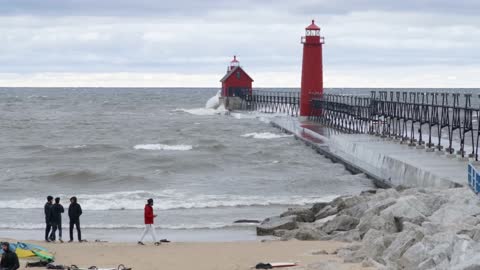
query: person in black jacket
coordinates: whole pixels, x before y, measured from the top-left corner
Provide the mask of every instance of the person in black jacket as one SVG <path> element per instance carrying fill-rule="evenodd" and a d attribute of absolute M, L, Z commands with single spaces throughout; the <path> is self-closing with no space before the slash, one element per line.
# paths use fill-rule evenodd
<path fill-rule="evenodd" d="M 70 237 L 70 241 L 68 242 L 73 242 L 73 229 L 74 225 L 76 226 L 78 238 L 79 242 L 82 242 L 80 226 L 80 219 L 79 219 L 82 213 L 81 205 L 77 203 L 77 199 L 75 196 L 70 199 L 71 203 L 68 210 L 68 214 L 70 219 L 69 229 Z"/>
<path fill-rule="evenodd" d="M 51 229 L 51 212 L 53 204 L 52 205 L 53 197 L 49 195 L 48 197 L 47 195 L 47 202 L 44 207 L 45 219 L 46 226 L 45 233 L 45 240 L 46 242 L 50 242 L 49 238 L 49 234 Z"/>
<path fill-rule="evenodd" d="M 17 254 L 9 249 L 9 243 L 4 241 L 1 245 L 2 250 L 3 248 L 3 253 L 0 262 L 0 270 L 16 270 L 20 268 L 20 266 Z"/>
<path fill-rule="evenodd" d="M 55 241 L 56 237 L 56 232 L 58 229 L 59 235 L 59 241 L 63 243 L 62 236 L 62 218 L 61 216 L 63 212 L 64 214 L 64 208 L 60 203 L 60 198 L 58 197 L 56 198 L 55 199 L 55 204 L 53 204 L 51 212 L 51 217 L 52 231 L 49 238 L 51 241 Z"/>

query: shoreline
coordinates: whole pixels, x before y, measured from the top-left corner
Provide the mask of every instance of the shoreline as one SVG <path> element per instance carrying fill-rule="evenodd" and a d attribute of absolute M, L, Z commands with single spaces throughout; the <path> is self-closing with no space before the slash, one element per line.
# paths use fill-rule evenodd
<path fill-rule="evenodd" d="M 266 239 L 271 239 L 271 237 L 260 237 L 256 235 L 255 225 L 242 227 L 221 229 L 192 229 L 178 230 L 156 229 L 158 239 L 167 239 L 173 242 L 232 242 L 255 241 L 260 241 Z M 112 243 L 136 243 L 143 232 L 143 228 L 139 229 L 82 229 L 82 236 L 89 242 L 95 242 L 96 240 L 105 241 Z M 29 230 L 18 230 L 12 229 L 10 230 L 0 230 L 0 239 L 4 237 L 14 239 L 20 242 L 25 241 L 35 241 L 41 243 L 46 243 L 42 240 L 45 233 L 43 229 Z M 68 227 L 63 227 L 63 239 L 65 242 L 69 240 L 69 232 Z M 151 241 L 150 236 L 147 235 L 146 241 Z M 76 231 L 74 231 L 74 238 L 76 242 Z"/>
<path fill-rule="evenodd" d="M 10 242 L 24 242 L 37 244 L 46 248 L 55 254 L 55 265 L 69 266 L 74 264 L 83 267 L 96 266 L 100 268 L 116 268 L 121 264 L 136 270 L 168 269 L 189 270 L 229 270 L 254 269 L 256 264 L 261 263 L 286 262 L 296 262 L 297 266 L 285 268 L 295 270 L 321 270 L 325 269 L 348 270 L 354 270 L 377 269 L 361 262 L 345 262 L 340 253 L 359 243 L 350 243 L 332 240 L 301 241 L 296 239 L 285 240 L 274 236 L 258 236 L 256 230 L 257 223 L 250 225 L 225 229 L 199 229 L 173 230 L 157 229 L 157 235 L 159 239 L 169 239 L 171 243 L 163 243 L 158 247 L 154 246 L 150 238 L 146 238 L 146 246 L 140 246 L 136 244 L 141 234 L 142 229 L 86 229 L 81 232 L 89 242 L 58 243 L 47 243 L 39 240 L 43 235 L 43 230 L 1 230 L 0 239 L 7 234 Z M 63 227 L 63 240 L 68 239 L 68 228 Z M 21 267 L 25 266 L 31 260 L 21 260 Z M 96 238 L 109 242 L 95 242 Z M 119 238 L 108 238 L 116 235 Z"/>
<path fill-rule="evenodd" d="M 100 268 L 110 267 L 115 268 L 121 263 L 136 270 L 169 269 L 188 270 L 192 269 L 199 270 L 207 270 L 220 269 L 225 270 L 250 269 L 258 263 L 279 262 L 296 262 L 298 266 L 287 268 L 294 270 L 309 270 L 324 269 L 326 265 L 341 270 L 374 269 L 372 268 L 363 268 L 359 263 L 343 263 L 342 259 L 335 255 L 336 251 L 350 244 L 332 241 L 275 241 L 226 242 L 208 243 L 204 242 L 192 243 L 185 242 L 169 243 L 163 243 L 157 247 L 150 244 L 142 246 L 131 243 L 77 243 L 59 244 L 34 241 L 29 242 L 41 245 L 55 253 L 56 260 L 54 264 L 69 266 L 73 264 L 83 267 L 89 267 L 94 265 Z M 25 266 L 26 261 L 22 260 L 20 265 Z"/>

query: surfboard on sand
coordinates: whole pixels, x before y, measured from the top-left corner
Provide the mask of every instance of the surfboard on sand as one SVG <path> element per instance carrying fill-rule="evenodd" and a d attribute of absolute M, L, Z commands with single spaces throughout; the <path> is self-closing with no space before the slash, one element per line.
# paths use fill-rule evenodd
<path fill-rule="evenodd" d="M 274 262 L 269 264 L 274 268 L 286 267 L 290 267 L 297 266 L 297 264 L 296 263 L 288 262 Z"/>

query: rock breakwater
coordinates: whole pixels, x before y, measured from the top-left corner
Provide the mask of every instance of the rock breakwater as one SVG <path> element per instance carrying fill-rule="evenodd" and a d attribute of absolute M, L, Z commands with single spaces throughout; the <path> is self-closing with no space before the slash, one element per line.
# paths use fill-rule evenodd
<path fill-rule="evenodd" d="M 354 262 L 379 269 L 480 269 L 480 199 L 467 188 L 434 189 L 408 188 L 399 187 L 395 189 L 370 190 L 354 196 L 341 196 L 328 203 L 318 203 L 309 208 L 290 209 L 279 216 L 267 218 L 257 226 L 257 235 L 273 235 L 285 240 L 296 238 L 300 240 L 331 240 L 353 242 L 350 246 L 337 251 L 337 255 L 343 257 L 345 262 Z"/>

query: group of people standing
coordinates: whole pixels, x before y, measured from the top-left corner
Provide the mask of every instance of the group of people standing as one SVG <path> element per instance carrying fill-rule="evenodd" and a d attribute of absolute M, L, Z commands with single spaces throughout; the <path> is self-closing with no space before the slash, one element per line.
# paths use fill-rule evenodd
<path fill-rule="evenodd" d="M 45 235 L 45 241 L 47 242 L 56 241 L 56 233 L 58 230 L 58 240 L 63 243 L 62 236 L 62 213 L 64 213 L 64 208 L 60 202 L 60 197 L 55 198 L 55 204 L 52 196 L 47 196 L 47 201 L 44 207 L 45 219 L 46 224 Z M 70 197 L 70 204 L 68 208 L 69 224 L 69 234 L 70 238 L 69 242 L 73 242 L 73 227 L 75 226 L 77 231 L 78 241 L 82 242 L 81 232 L 80 225 L 80 217 L 82 214 L 82 210 L 80 204 L 78 204 L 76 197 Z"/>
<path fill-rule="evenodd" d="M 60 198 L 58 197 L 54 200 L 52 196 L 47 196 L 47 201 L 44 207 L 46 227 L 45 232 L 45 242 L 52 242 L 56 241 L 56 233 L 58 230 L 58 240 L 63 243 L 62 236 L 62 213 L 64 213 L 64 208 L 60 202 Z M 154 220 L 157 216 L 153 212 L 153 199 L 148 199 L 144 209 L 144 218 L 145 228 L 140 239 L 138 242 L 139 245 L 144 245 L 143 240 L 148 233 L 150 233 L 155 245 L 160 245 L 160 242 L 168 242 L 168 240 L 164 239 L 160 241 L 157 240 L 157 236 L 155 231 Z M 81 236 L 80 221 L 80 217 L 82 214 L 82 209 L 75 196 L 70 198 L 70 204 L 68 208 L 69 224 L 69 234 L 70 238 L 69 242 L 73 242 L 73 228 L 76 227 L 79 242 L 83 241 Z"/>

